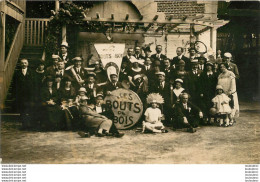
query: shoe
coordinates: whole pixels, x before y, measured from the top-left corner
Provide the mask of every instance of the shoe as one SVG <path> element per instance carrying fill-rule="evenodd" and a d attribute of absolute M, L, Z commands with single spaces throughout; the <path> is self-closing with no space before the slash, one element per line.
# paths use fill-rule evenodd
<path fill-rule="evenodd" d="M 187 128 L 187 132 L 194 133 L 196 132 L 196 129 L 194 128 Z"/>
<path fill-rule="evenodd" d="M 79 130 L 78 135 L 79 135 L 83 138 L 90 138 L 91 136 L 89 132 L 85 132 L 87 133 L 80 131 Z"/>
<path fill-rule="evenodd" d="M 113 136 L 113 134 L 111 133 L 106 132 L 105 135 L 106 136 Z"/>
<path fill-rule="evenodd" d="M 168 130 L 164 129 L 162 129 L 162 133 L 168 133 Z"/>
<path fill-rule="evenodd" d="M 104 137 L 106 135 L 99 133 L 97 133 L 96 136 L 99 137 Z"/>
<path fill-rule="evenodd" d="M 120 138 L 124 136 L 124 133 L 115 133 L 113 136 L 117 138 Z"/>

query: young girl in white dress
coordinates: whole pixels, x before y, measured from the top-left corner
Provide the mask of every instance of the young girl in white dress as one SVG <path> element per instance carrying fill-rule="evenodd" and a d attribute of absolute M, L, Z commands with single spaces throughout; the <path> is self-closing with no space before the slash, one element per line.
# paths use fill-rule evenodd
<path fill-rule="evenodd" d="M 229 104 L 229 102 L 232 100 L 224 93 L 223 88 L 221 85 L 217 85 L 216 88 L 217 95 L 212 99 L 212 101 L 214 104 L 214 106 L 212 107 L 216 108 L 218 117 L 220 118 L 220 126 L 226 126 L 226 127 L 230 125 L 230 123 L 234 123 L 232 122 L 231 113 L 231 108 Z M 225 121 L 225 125 L 224 123 Z"/>
<path fill-rule="evenodd" d="M 146 129 L 147 130 L 151 131 L 155 133 L 160 133 L 164 132 L 164 126 L 161 121 L 162 115 L 161 111 L 158 107 L 158 105 L 156 100 L 153 100 L 151 103 L 151 107 L 147 108 L 144 114 L 145 116 L 145 121 L 143 121 L 143 133 Z"/>

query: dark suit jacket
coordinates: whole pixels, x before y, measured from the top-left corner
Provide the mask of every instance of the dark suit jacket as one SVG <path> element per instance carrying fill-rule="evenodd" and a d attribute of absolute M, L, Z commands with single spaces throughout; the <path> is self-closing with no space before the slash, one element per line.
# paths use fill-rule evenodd
<path fill-rule="evenodd" d="M 77 73 L 76 69 L 74 69 L 74 67 L 70 69 L 65 71 L 65 72 L 64 76 L 69 77 L 72 81 L 74 87 L 76 88 L 80 87 L 79 82 L 78 84 L 77 80 L 72 71 L 73 68 L 77 74 L 79 74 L 82 80 L 86 80 L 87 71 L 82 67 L 81 66 L 80 73 Z"/>
<path fill-rule="evenodd" d="M 56 75 L 57 68 L 54 68 L 52 64 L 51 66 L 47 67 L 46 72 L 46 76 L 50 76 L 55 77 Z"/>
<path fill-rule="evenodd" d="M 115 87 L 111 82 L 109 82 L 103 86 L 103 93 L 105 94 L 108 92 L 106 91 L 111 91 L 115 90 L 119 88 L 123 88 L 121 82 L 117 82 Z"/>
<path fill-rule="evenodd" d="M 199 95 L 200 82 L 199 81 L 200 75 L 202 72 L 201 70 L 197 70 L 197 74 L 195 75 L 191 70 L 188 74 L 188 87 L 187 89 L 189 93 L 193 98 L 191 99 L 194 99 L 194 97 L 198 97 Z"/>
<path fill-rule="evenodd" d="M 214 73 L 210 76 L 207 75 L 207 72 L 202 72 L 199 79 L 200 84 L 199 82 L 200 87 L 199 90 L 200 90 L 200 94 L 203 94 L 203 98 L 208 99 L 206 100 L 211 100 L 214 96 L 215 95 L 215 91 L 218 79 L 217 80 L 218 76 L 216 73 Z"/>
<path fill-rule="evenodd" d="M 140 54 L 138 55 L 134 54 L 134 57 L 137 59 L 145 59 L 145 57 Z"/>
<path fill-rule="evenodd" d="M 186 57 L 183 55 L 181 59 L 182 60 L 185 62 L 185 70 L 189 70 L 187 69 L 190 68 L 190 59 Z M 175 57 L 174 56 L 171 62 L 171 66 L 174 65 L 175 65 L 175 67 L 179 64 L 180 58 L 179 60 L 178 56 Z"/>
<path fill-rule="evenodd" d="M 161 89 L 160 84 L 158 81 L 154 83 L 151 87 L 149 92 L 152 93 L 159 93 L 164 99 L 164 101 L 165 105 L 169 106 L 170 104 L 170 92 L 171 94 L 170 86 L 169 82 L 165 81 L 165 84 L 163 89 L 162 87 Z"/>
<path fill-rule="evenodd" d="M 240 76 L 239 75 L 238 69 L 236 64 L 234 63 L 230 63 L 227 69 L 230 71 L 232 71 L 235 75 L 237 80 L 238 79 L 239 79 Z"/>
<path fill-rule="evenodd" d="M 16 96 L 18 103 L 23 104 L 21 103 L 32 101 L 34 95 L 34 91 L 36 90 L 34 87 L 35 80 L 34 73 L 31 69 L 27 68 L 26 76 L 25 74 L 24 76 L 21 69 L 16 71 L 14 76 L 14 80 L 15 90 Z"/>
<path fill-rule="evenodd" d="M 51 99 L 56 103 L 57 103 L 59 99 L 59 95 L 57 89 L 56 90 L 53 86 L 52 91 L 52 93 L 50 93 L 48 87 L 43 87 L 41 90 L 41 101 L 44 102 L 49 101 Z"/>
<path fill-rule="evenodd" d="M 59 55 L 62 60 L 66 62 L 65 65 L 65 67 L 67 67 L 71 65 L 73 65 L 73 63 L 71 55 L 68 53 L 67 52 L 67 56 L 63 59 L 63 57 L 61 53 Z"/>
<path fill-rule="evenodd" d="M 188 118 L 194 119 L 190 117 L 192 117 L 197 116 L 198 118 L 198 114 L 201 110 L 196 106 L 190 102 L 187 103 L 187 107 L 191 109 L 189 110 L 190 109 L 185 109 L 182 102 L 180 102 L 176 104 L 175 107 L 175 116 L 180 118 L 187 117 L 188 121 L 190 119 Z"/>
<path fill-rule="evenodd" d="M 130 69 L 132 67 L 132 63 L 131 62 L 127 56 L 125 56 L 122 58 L 122 62 L 126 62 L 127 63 L 127 67 Z"/>
<path fill-rule="evenodd" d="M 94 90 L 96 90 L 96 94 L 101 91 L 99 86 L 95 83 L 94 84 L 92 89 L 90 88 L 89 87 L 88 83 L 86 83 L 85 86 L 87 93 L 87 97 L 89 97 L 93 102 L 95 98 L 94 95 Z"/>
<path fill-rule="evenodd" d="M 160 54 L 160 58 L 156 58 L 158 57 L 156 55 L 158 54 L 155 54 L 151 55 L 152 66 L 153 65 L 154 67 L 154 62 L 157 60 L 159 60 L 161 64 L 162 67 L 163 64 L 163 60 L 167 58 L 167 56 L 163 54 Z"/>
<path fill-rule="evenodd" d="M 62 87 L 63 88 L 60 88 L 58 92 L 60 93 L 58 94 L 60 99 L 60 101 L 67 101 L 69 99 L 75 99 L 75 98 L 77 94 L 76 89 L 75 91 L 74 87 L 70 87 L 72 88 L 68 91 L 64 89 L 66 88 Z"/>

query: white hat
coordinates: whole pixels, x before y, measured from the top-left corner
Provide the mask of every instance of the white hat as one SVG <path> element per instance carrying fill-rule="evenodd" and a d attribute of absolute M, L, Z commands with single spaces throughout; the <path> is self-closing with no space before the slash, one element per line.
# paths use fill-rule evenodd
<path fill-rule="evenodd" d="M 158 72 L 154 74 L 158 75 L 162 75 L 165 76 L 165 73 L 163 72 Z"/>
<path fill-rule="evenodd" d="M 52 57 L 52 59 L 62 59 L 58 56 L 60 55 L 57 55 L 53 54 Z"/>
<path fill-rule="evenodd" d="M 81 100 L 86 100 L 90 99 L 86 96 L 84 96 L 79 99 Z"/>
<path fill-rule="evenodd" d="M 133 56 L 131 56 L 130 59 L 129 59 L 131 63 L 135 63 L 136 62 L 142 65 L 143 65 L 144 61 L 143 59 L 137 59 Z"/>
<path fill-rule="evenodd" d="M 69 47 L 67 42 L 62 42 L 60 46 L 63 47 L 61 46 L 68 47 Z"/>
<path fill-rule="evenodd" d="M 221 85 L 217 85 L 216 88 L 216 90 L 221 90 L 219 89 L 223 90 L 223 87 Z"/>
<path fill-rule="evenodd" d="M 225 54 L 224 52 L 224 57 L 232 58 L 232 54 L 228 52 L 226 52 Z"/>
<path fill-rule="evenodd" d="M 134 80 L 135 80 L 142 77 L 140 74 L 138 74 L 134 76 Z"/>
<path fill-rule="evenodd" d="M 183 83 L 183 80 L 178 78 L 178 79 L 175 80 L 175 82 L 178 82 Z"/>
<path fill-rule="evenodd" d="M 73 61 L 83 61 L 81 57 L 76 57 L 71 60 Z"/>
<path fill-rule="evenodd" d="M 86 94 L 86 91 L 87 93 L 86 88 L 82 87 L 79 89 L 79 92 L 85 92 Z"/>

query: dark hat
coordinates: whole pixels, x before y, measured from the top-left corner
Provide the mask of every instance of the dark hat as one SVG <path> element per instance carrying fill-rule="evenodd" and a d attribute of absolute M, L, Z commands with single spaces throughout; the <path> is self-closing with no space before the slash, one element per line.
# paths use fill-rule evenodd
<path fill-rule="evenodd" d="M 196 49 L 192 47 L 191 48 L 190 47 L 188 51 L 191 52 L 191 50 L 197 51 L 196 50 Z"/>
<path fill-rule="evenodd" d="M 150 48 L 150 46 L 148 46 L 143 49 L 145 53 L 146 52 L 152 52 Z"/>
<path fill-rule="evenodd" d="M 37 62 L 37 66 L 42 65 L 46 66 L 45 65 L 45 61 L 43 59 L 39 59 Z"/>
<path fill-rule="evenodd" d="M 96 73 L 92 72 L 88 72 L 87 74 L 87 78 L 88 77 L 92 76 L 96 78 Z"/>

